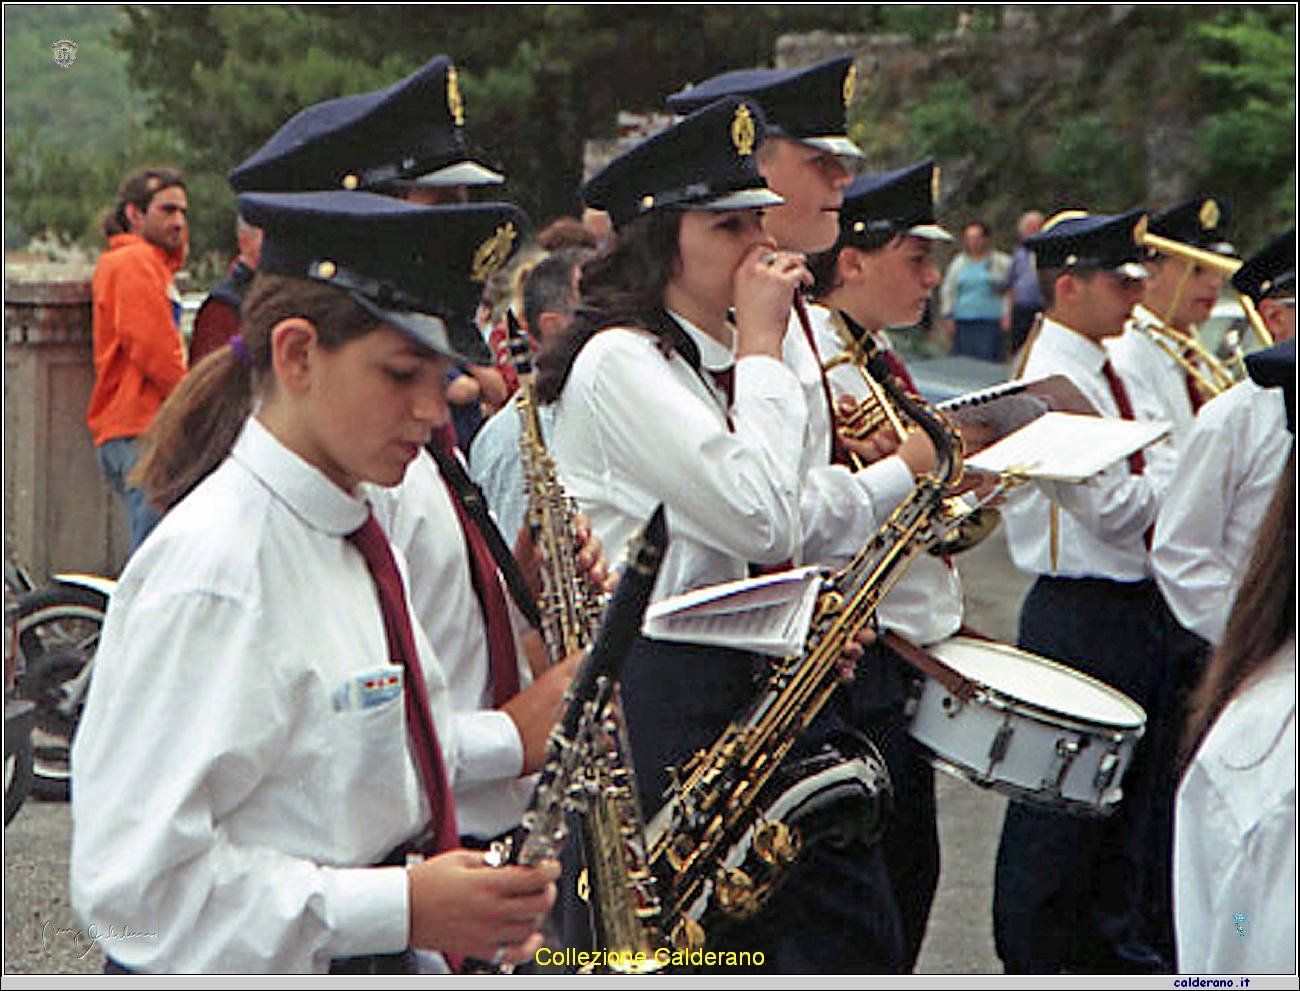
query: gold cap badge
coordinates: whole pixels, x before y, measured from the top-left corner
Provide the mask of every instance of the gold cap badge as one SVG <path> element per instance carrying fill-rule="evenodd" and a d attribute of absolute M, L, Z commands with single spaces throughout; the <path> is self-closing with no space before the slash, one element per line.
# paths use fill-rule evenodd
<path fill-rule="evenodd" d="M 358 177 L 354 174 L 349 173 L 344 176 L 341 181 L 341 184 L 344 189 L 349 191 L 357 189 L 359 182 Z"/>
<path fill-rule="evenodd" d="M 448 108 L 454 122 L 458 126 L 464 126 L 464 101 L 459 87 L 457 70 L 452 65 L 447 72 L 447 100 Z"/>
<path fill-rule="evenodd" d="M 939 167 L 935 166 L 932 171 L 931 184 L 931 197 L 932 205 L 937 204 L 940 195 L 941 187 L 941 172 Z"/>
<path fill-rule="evenodd" d="M 752 113 L 746 104 L 742 103 L 736 108 L 731 127 L 731 137 L 735 148 L 740 157 L 749 156 L 753 152 L 756 135 L 756 127 Z"/>
<path fill-rule="evenodd" d="M 477 249 L 472 260 L 470 276 L 473 281 L 482 283 L 502 267 L 509 258 L 518 235 L 518 231 L 513 223 L 509 222 L 496 229 L 495 233 L 483 242 Z"/>
<path fill-rule="evenodd" d="M 857 82 L 857 68 L 856 63 L 851 63 L 845 76 L 843 87 L 843 98 L 846 109 L 855 97 Z"/>
<path fill-rule="evenodd" d="M 1202 203 L 1198 216 L 1199 222 L 1205 230 L 1213 230 L 1217 228 L 1222 216 L 1220 207 L 1213 198 L 1208 198 Z"/>

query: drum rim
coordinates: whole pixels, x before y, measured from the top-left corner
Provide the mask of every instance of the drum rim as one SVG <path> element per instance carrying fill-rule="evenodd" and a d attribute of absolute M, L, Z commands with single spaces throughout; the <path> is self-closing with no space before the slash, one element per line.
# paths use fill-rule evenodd
<path fill-rule="evenodd" d="M 1128 695 L 1098 679 L 1062 663 L 1001 642 L 963 636 L 953 636 L 931 646 L 927 649 L 946 664 L 952 664 L 940 651 L 947 645 L 969 645 L 1007 655 L 1017 655 L 1048 668 L 1056 669 L 1071 678 L 1090 685 L 1115 698 L 1140 717 L 1136 722 L 1124 723 L 1100 719 L 1084 719 L 1078 714 L 1021 698 L 963 671 L 957 671 L 961 676 L 979 688 L 1018 710 L 1050 714 L 1054 724 L 1060 717 L 1069 720 L 1077 727 L 1087 730 L 1092 727 L 1106 727 L 1119 730 L 1134 731 L 1144 730 L 1148 719 L 1145 709 Z"/>

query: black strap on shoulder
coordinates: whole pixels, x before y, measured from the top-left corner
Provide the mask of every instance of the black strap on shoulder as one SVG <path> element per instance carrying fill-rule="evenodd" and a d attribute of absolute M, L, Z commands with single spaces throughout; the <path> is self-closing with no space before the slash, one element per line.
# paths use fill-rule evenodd
<path fill-rule="evenodd" d="M 482 535 L 516 605 L 529 624 L 538 629 L 542 626 L 540 612 L 519 566 L 488 509 L 487 502 L 480 488 L 467 473 L 458 458 L 443 451 L 435 441 L 425 445 L 436 463 L 443 478 L 468 514 Z"/>

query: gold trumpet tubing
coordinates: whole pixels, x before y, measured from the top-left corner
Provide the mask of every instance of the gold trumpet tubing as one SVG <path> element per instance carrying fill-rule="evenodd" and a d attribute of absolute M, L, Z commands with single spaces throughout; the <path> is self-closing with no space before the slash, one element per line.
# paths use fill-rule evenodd
<path fill-rule="evenodd" d="M 1208 375 L 1221 390 L 1229 388 L 1239 380 L 1217 357 L 1208 350 L 1193 331 L 1183 331 L 1166 322 L 1152 329 L 1156 337 L 1167 337 L 1169 348 L 1174 348 L 1169 353 L 1195 375 Z M 1193 357 L 1188 357 L 1187 351 L 1192 351 Z"/>
<path fill-rule="evenodd" d="M 1268 328 L 1253 299 L 1253 298 L 1241 292 L 1238 297 L 1241 306 L 1247 317 L 1249 323 L 1261 345 L 1266 348 L 1271 347 L 1275 344 L 1275 340 L 1271 332 Z"/>
<path fill-rule="evenodd" d="M 1233 258 L 1150 233 L 1146 228 L 1146 219 L 1142 218 L 1134 232 L 1134 241 L 1140 246 L 1212 270 L 1229 279 L 1236 273 L 1243 263 L 1241 259 Z"/>
<path fill-rule="evenodd" d="M 1206 353 L 1204 357 L 1209 360 L 1202 365 L 1188 359 L 1180 342 L 1170 340 L 1168 336 L 1156 329 L 1148 327 L 1145 331 L 1149 340 L 1168 355 L 1181 369 L 1191 376 L 1207 400 L 1218 395 L 1235 383 L 1235 379 L 1211 356 Z"/>

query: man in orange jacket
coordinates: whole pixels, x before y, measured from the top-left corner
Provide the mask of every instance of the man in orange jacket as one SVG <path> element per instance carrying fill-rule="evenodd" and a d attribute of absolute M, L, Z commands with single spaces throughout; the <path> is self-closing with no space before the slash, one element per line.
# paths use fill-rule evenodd
<path fill-rule="evenodd" d="M 179 326 L 180 298 L 172 279 L 183 263 L 187 240 L 187 192 L 180 173 L 153 168 L 128 175 L 104 224 L 110 247 L 99 259 L 93 278 L 93 327 L 96 380 L 87 416 L 100 465 L 114 490 L 123 498 L 130 520 L 133 552 L 160 518 L 141 492 L 125 481 L 136 461 L 138 437 L 149 427 L 161 404 L 187 371 Z"/>

